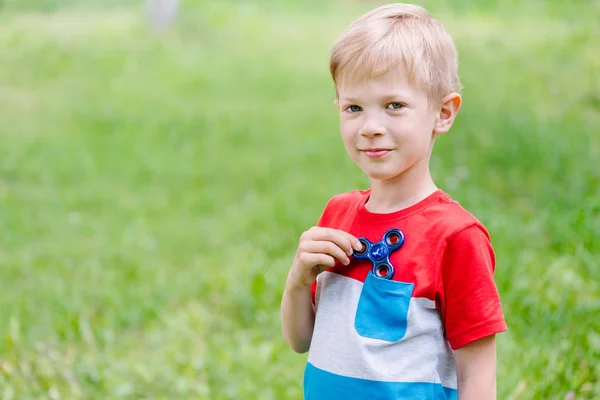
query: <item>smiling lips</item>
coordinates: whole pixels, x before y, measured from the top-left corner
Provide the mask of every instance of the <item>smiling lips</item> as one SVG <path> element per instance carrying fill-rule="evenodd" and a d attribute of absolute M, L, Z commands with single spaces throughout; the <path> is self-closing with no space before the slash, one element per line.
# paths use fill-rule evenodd
<path fill-rule="evenodd" d="M 391 150 L 390 149 L 376 148 L 371 148 L 367 149 L 360 150 L 364 153 L 370 158 L 376 159 L 377 158 L 381 158 L 388 154 Z"/>

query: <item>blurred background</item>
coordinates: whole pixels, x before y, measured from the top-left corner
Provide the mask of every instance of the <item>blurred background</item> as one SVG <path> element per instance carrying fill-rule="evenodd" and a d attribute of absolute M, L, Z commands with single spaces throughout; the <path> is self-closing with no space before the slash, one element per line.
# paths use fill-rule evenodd
<path fill-rule="evenodd" d="M 158 13 L 143 0 L 0 0 L 0 398 L 5 399 L 300 399 L 305 356 L 292 353 L 280 334 L 279 303 L 300 233 L 316 223 L 327 200 L 338 192 L 366 188 L 368 181 L 346 155 L 340 140 L 328 63 L 329 46 L 350 22 L 383 1 L 348 1 L 184 0 Z M 487 225 L 497 253 L 496 277 L 510 331 L 499 336 L 498 399 L 600 399 L 600 46 L 600 1 L 511 1 L 420 0 L 454 35 L 460 54 L 460 76 L 464 85 L 464 105 L 451 132 L 438 140 L 431 165 L 437 183 Z"/>

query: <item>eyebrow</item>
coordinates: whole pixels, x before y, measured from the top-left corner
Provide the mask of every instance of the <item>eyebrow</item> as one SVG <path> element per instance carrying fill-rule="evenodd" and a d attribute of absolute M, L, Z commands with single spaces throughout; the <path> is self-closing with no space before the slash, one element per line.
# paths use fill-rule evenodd
<path fill-rule="evenodd" d="M 382 96 L 381 98 L 385 101 L 395 100 L 396 101 L 407 101 L 409 96 L 405 93 L 395 94 L 390 94 L 392 93 Z M 359 102 L 359 99 L 354 97 L 340 97 L 340 101 L 351 102 Z"/>
<path fill-rule="evenodd" d="M 340 97 L 339 101 L 352 102 L 358 102 L 358 99 L 353 97 Z"/>

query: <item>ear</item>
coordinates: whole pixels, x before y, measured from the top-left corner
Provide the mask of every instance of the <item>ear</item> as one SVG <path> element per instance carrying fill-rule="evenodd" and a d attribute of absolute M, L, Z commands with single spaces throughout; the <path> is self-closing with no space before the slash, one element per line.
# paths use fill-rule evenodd
<path fill-rule="evenodd" d="M 462 100 L 461 96 L 457 93 L 451 93 L 446 96 L 442 99 L 438 117 L 434 129 L 434 133 L 440 134 L 448 132 L 450 129 L 462 104 Z"/>

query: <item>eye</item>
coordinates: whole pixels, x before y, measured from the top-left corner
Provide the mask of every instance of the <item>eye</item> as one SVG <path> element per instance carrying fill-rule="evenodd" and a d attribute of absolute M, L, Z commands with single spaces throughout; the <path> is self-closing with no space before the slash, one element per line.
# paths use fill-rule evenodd
<path fill-rule="evenodd" d="M 404 105 L 398 102 L 393 102 L 389 104 L 388 104 L 386 108 L 390 109 L 394 109 L 395 110 L 400 109 L 404 107 Z"/>
<path fill-rule="evenodd" d="M 361 111 L 361 107 L 360 107 L 356 105 L 351 105 L 346 108 L 347 111 L 352 112 L 352 113 Z"/>

